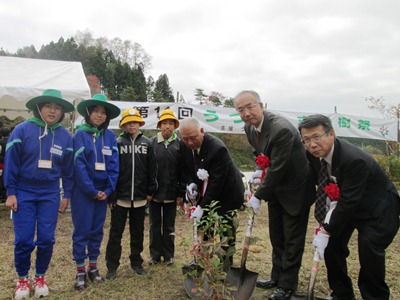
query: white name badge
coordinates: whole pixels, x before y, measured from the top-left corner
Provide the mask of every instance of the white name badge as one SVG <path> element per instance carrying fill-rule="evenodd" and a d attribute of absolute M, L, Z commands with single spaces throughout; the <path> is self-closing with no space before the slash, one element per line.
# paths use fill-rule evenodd
<path fill-rule="evenodd" d="M 52 161 L 48 160 L 39 160 L 38 163 L 38 168 L 47 169 L 51 169 L 52 167 Z"/>
<path fill-rule="evenodd" d="M 110 149 L 102 149 L 103 156 L 104 155 L 111 156 L 112 154 L 112 150 Z"/>
<path fill-rule="evenodd" d="M 105 163 L 101 163 L 97 162 L 95 164 L 95 170 L 100 171 L 105 171 L 106 169 Z"/>
<path fill-rule="evenodd" d="M 50 153 L 56 154 L 57 155 L 62 156 L 62 152 L 63 154 L 62 150 L 54 148 L 53 146 L 50 150 Z"/>

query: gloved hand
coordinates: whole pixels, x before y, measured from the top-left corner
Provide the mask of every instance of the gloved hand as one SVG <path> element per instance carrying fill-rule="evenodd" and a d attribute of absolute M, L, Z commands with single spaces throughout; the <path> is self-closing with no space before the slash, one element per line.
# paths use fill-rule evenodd
<path fill-rule="evenodd" d="M 189 196 L 194 197 L 196 197 L 198 194 L 197 189 L 197 185 L 194 183 L 190 183 L 192 184 L 187 185 L 186 190 L 189 195 Z"/>
<path fill-rule="evenodd" d="M 260 184 L 261 182 L 262 170 L 256 170 L 251 176 L 249 182 L 253 184 Z"/>
<path fill-rule="evenodd" d="M 196 217 L 199 222 L 201 218 L 202 217 L 204 212 L 200 205 L 197 205 L 196 209 L 193 211 L 190 217 L 192 219 Z"/>
<path fill-rule="evenodd" d="M 324 252 L 326 247 L 327 247 L 329 240 L 329 234 L 328 234 L 322 229 L 321 231 L 320 229 L 316 235 L 314 235 L 313 244 L 316 248 L 318 252 L 319 256 L 320 259 L 324 259 Z"/>
<path fill-rule="evenodd" d="M 254 196 L 254 193 L 248 202 L 248 206 L 252 208 L 255 214 L 257 214 L 258 211 L 261 205 L 261 200 Z"/>

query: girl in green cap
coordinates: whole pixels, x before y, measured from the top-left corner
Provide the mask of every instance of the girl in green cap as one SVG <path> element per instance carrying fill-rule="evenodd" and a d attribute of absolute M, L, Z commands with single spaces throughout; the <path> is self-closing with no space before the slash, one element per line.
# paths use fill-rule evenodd
<path fill-rule="evenodd" d="M 118 148 L 114 133 L 107 129 L 111 119 L 116 118 L 120 112 L 118 107 L 108 102 L 106 96 L 102 94 L 97 94 L 90 99 L 80 102 L 76 109 L 85 119 L 85 124 L 79 126 L 74 138 L 74 174 L 75 186 L 71 201 L 71 211 L 74 228 L 73 235 L 73 258 L 76 262 L 77 270 L 75 290 L 85 290 L 87 275 L 92 282 L 100 283 L 104 280 L 99 274 L 97 267 L 97 259 L 100 253 L 100 248 L 103 237 L 103 226 L 105 221 L 107 209 L 107 198 L 114 191 L 118 177 L 119 170 Z M 88 257 L 89 261 L 89 268 L 86 274 L 85 261 Z"/>

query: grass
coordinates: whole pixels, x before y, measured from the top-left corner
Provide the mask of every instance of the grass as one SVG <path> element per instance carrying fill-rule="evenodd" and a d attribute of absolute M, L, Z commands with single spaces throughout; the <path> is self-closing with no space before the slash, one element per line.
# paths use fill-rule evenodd
<path fill-rule="evenodd" d="M 74 291 L 73 286 L 75 275 L 75 265 L 72 259 L 72 245 L 71 241 L 72 229 L 71 215 L 68 211 L 66 214 L 60 215 L 56 235 L 57 239 L 51 264 L 46 277 L 50 287 L 50 294 L 47 299 L 145 299 L 156 299 L 171 300 L 188 299 L 183 286 L 181 267 L 192 259 L 187 249 L 180 246 L 177 239 L 176 244 L 175 262 L 172 266 L 158 265 L 150 267 L 145 262 L 144 266 L 150 273 L 146 276 L 137 276 L 129 269 L 129 240 L 127 226 L 123 241 L 123 250 L 120 268 L 118 270 L 118 278 L 114 281 L 107 281 L 101 285 L 88 284 L 88 288 L 82 292 Z M 13 262 L 13 231 L 12 224 L 9 218 L 9 211 L 0 205 L 0 259 L 1 263 L 0 272 L 0 299 L 11 299 L 13 294 L 16 280 L 16 274 Z M 251 247 L 247 262 L 247 269 L 260 273 L 258 278 L 269 278 L 271 266 L 271 249 L 267 227 L 268 221 L 267 206 L 264 202 L 256 218 L 252 234 L 256 241 Z M 400 255 L 398 251 L 400 242 L 398 234 L 394 241 L 387 250 L 386 262 L 387 272 L 387 282 L 391 290 L 391 299 L 400 299 Z M 313 254 L 312 237 L 315 222 L 311 212 L 308 232 L 297 294 L 306 294 Z M 357 299 L 361 299 L 358 289 L 356 285 L 359 267 L 356 243 L 356 234 L 353 235 L 350 244 L 351 253 L 348 259 L 348 265 L 356 293 Z M 326 268 L 321 261 L 315 289 L 316 296 L 325 297 L 330 293 L 326 278 Z M 247 214 L 243 212 L 239 212 L 240 230 L 238 234 L 238 243 L 234 261 L 235 266 L 239 265 L 242 247 L 241 243 L 245 230 Z M 189 238 L 192 234 L 191 227 L 192 222 L 183 214 L 179 213 L 176 220 L 176 231 L 183 231 L 185 236 Z M 105 275 L 106 270 L 104 258 L 109 229 L 109 213 L 104 230 L 105 234 L 98 263 L 101 274 Z M 150 259 L 148 250 L 149 232 L 148 218 L 146 218 L 145 235 L 145 249 L 142 255 L 146 262 Z M 255 287 L 252 299 L 266 299 L 270 292 Z M 36 255 L 32 255 L 33 267 Z M 34 275 L 33 268 L 29 275 Z"/>

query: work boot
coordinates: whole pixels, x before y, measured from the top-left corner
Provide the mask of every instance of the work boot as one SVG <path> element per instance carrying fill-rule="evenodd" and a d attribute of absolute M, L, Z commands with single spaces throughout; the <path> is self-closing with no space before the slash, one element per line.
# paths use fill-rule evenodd
<path fill-rule="evenodd" d="M 49 294 L 49 290 L 47 282 L 45 281 L 45 277 L 43 276 L 35 276 L 33 285 L 34 291 L 34 296 L 37 298 L 39 298 L 47 296 Z"/>

